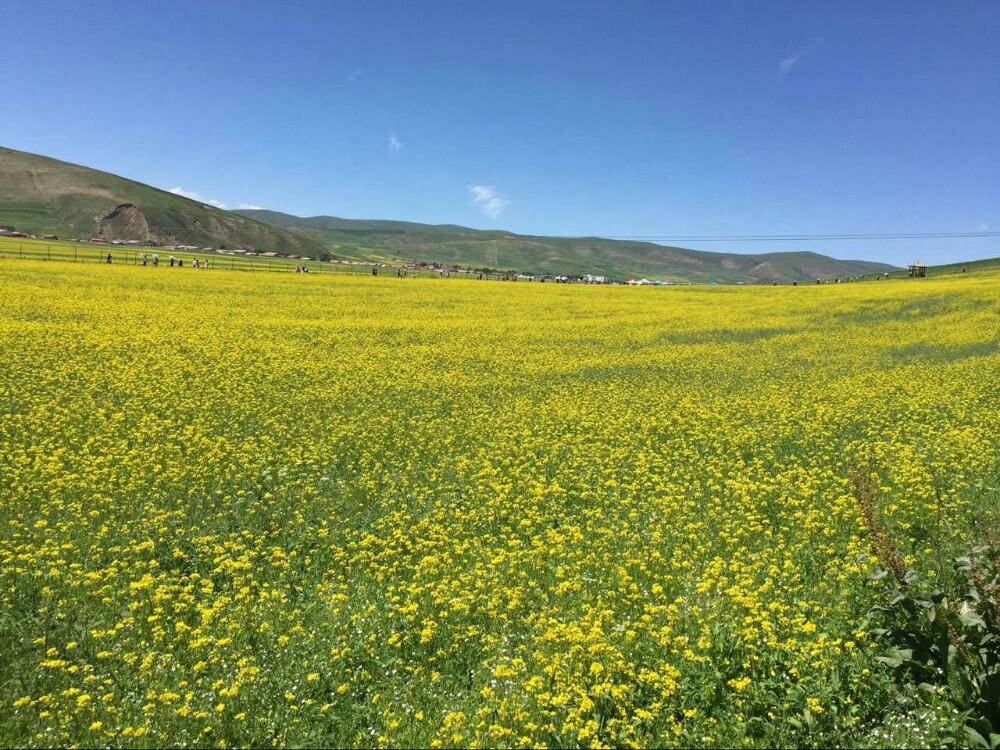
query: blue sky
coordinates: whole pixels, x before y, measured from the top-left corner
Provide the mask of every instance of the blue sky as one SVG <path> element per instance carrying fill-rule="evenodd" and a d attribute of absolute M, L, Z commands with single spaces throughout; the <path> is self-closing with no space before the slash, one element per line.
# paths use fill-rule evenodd
<path fill-rule="evenodd" d="M 170 190 L 176 188 L 231 207 L 251 204 L 304 216 L 321 214 L 445 223 L 540 234 L 620 236 L 749 235 L 1000 231 L 1000 2 L 700 2 L 314 2 L 130 2 L 7 3 L 0 47 L 0 144 L 92 166 Z M 1000 237 L 929 240 L 674 242 L 679 245 L 717 251 L 815 250 L 826 254 L 902 263 L 1000 256 Z"/>

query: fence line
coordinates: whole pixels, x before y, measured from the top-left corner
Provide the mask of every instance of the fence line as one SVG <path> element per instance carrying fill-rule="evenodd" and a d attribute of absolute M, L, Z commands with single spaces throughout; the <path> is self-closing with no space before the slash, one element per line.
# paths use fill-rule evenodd
<path fill-rule="evenodd" d="M 142 248 L 78 243 L 54 245 L 40 242 L 15 242 L 0 237 L 0 258 L 12 258 L 93 263 L 107 263 L 107 256 L 111 253 L 113 264 L 142 265 L 142 256 L 147 255 L 149 265 L 153 263 L 152 254 L 160 254 L 159 263 L 168 267 L 170 254 L 183 261 L 188 268 L 195 259 L 209 262 L 208 270 L 226 270 L 260 272 L 294 272 L 297 266 L 307 266 L 310 273 L 351 275 L 355 276 L 372 275 L 372 268 L 379 268 L 379 275 L 396 276 L 401 267 L 408 278 L 433 277 L 440 276 L 435 268 L 412 269 L 401 266 L 378 266 L 322 261 L 303 261 L 296 263 L 296 259 L 192 252 L 188 251 L 163 251 L 159 248 Z M 797 281 L 796 285 L 849 283 L 895 277 L 881 272 L 849 276 Z M 496 273 L 483 273 L 483 280 L 509 280 L 510 274 Z M 479 272 L 455 272 L 458 279 L 479 279 Z M 780 282 L 781 286 L 792 282 Z"/>
<path fill-rule="evenodd" d="M 378 268 L 378 276 L 386 275 L 396 277 L 401 266 L 379 266 L 321 261 L 303 261 L 296 263 L 293 259 L 207 253 L 193 253 L 189 251 L 162 251 L 158 248 L 142 248 L 88 244 L 56 245 L 45 243 L 0 241 L 0 258 L 10 258 L 87 263 L 108 263 L 107 256 L 111 254 L 111 264 L 137 266 L 142 265 L 142 255 L 147 256 L 147 265 L 153 265 L 153 254 L 159 254 L 159 265 L 169 267 L 170 255 L 184 262 L 182 267 L 193 268 L 193 260 L 198 260 L 201 269 L 261 272 L 295 272 L 296 267 L 308 267 L 308 273 L 372 276 L 372 268 Z M 432 269 L 404 269 L 407 278 L 434 277 L 439 275 Z M 456 273 L 458 278 L 477 278 L 477 273 Z M 483 279 L 499 278 L 499 274 L 484 274 Z M 208 266 L 201 265 L 207 260 Z"/>
<path fill-rule="evenodd" d="M 189 268 L 196 258 L 200 265 L 208 260 L 208 269 L 280 272 L 294 272 L 296 266 L 307 266 L 310 273 L 333 273 L 359 275 L 370 274 L 372 266 L 365 266 L 317 261 L 302 261 L 298 263 L 284 258 L 272 259 L 255 256 L 234 256 L 223 254 L 193 253 L 188 251 L 162 251 L 156 248 L 143 249 L 125 248 L 119 246 L 83 245 L 79 246 L 55 245 L 39 243 L 18 243 L 0 242 L 0 258 L 11 258 L 92 263 L 107 263 L 107 255 L 111 255 L 113 265 L 142 265 L 142 256 L 147 255 L 147 264 L 152 265 L 154 252 L 159 255 L 159 265 L 169 266 L 170 255 L 182 261 Z"/>

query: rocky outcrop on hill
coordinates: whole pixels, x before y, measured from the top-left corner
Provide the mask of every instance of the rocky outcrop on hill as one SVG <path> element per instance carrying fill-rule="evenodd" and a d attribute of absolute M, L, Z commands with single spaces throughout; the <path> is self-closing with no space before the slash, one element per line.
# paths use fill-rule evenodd
<path fill-rule="evenodd" d="M 38 155 L 0 147 L 0 224 L 9 224 L 31 234 L 79 238 L 97 234 L 109 240 L 117 240 L 191 245 L 276 252 L 281 254 L 322 258 L 329 254 L 321 242 L 285 229 L 268 225 L 200 202 L 108 173 Z"/>
<path fill-rule="evenodd" d="M 141 209 L 130 203 L 124 203 L 117 206 L 107 214 L 99 219 L 98 234 L 106 239 L 137 240 L 144 242 L 150 239 L 149 234 L 149 224 Z"/>

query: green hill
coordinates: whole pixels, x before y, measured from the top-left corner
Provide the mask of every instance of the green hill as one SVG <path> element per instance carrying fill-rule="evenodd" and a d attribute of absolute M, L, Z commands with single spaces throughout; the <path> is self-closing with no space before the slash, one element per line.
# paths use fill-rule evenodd
<path fill-rule="evenodd" d="M 985 259 L 959 262 L 941 265 L 927 266 L 924 273 L 927 278 L 964 273 L 973 273 L 980 274 L 986 272 L 993 272 L 1000 271 L 1000 258 Z M 908 278 L 908 270 L 899 270 L 889 274 L 891 278 Z"/>
<path fill-rule="evenodd" d="M 597 237 L 572 238 L 519 235 L 504 231 L 480 230 L 454 225 L 432 225 L 398 221 L 356 220 L 325 216 L 302 218 L 274 211 L 256 210 L 227 211 L 111 174 L 38 155 L 0 147 L 0 224 L 31 234 L 81 238 L 99 235 L 106 239 L 150 241 L 163 245 L 177 244 L 250 249 L 321 258 L 332 256 L 389 261 L 417 261 L 525 272 L 576 275 L 592 274 L 621 279 L 645 277 L 695 282 L 758 283 L 785 282 L 876 273 L 897 270 L 885 264 L 834 259 L 811 252 L 781 252 L 750 255 L 705 252 L 644 242 L 610 240 Z"/>
<path fill-rule="evenodd" d="M 177 244 L 250 249 L 316 257 L 326 255 L 325 247 L 314 239 L 104 172 L 42 156 L 0 147 L 0 226 L 12 226 L 18 230 L 37 235 L 54 234 L 63 237 L 87 237 L 98 235 L 110 239 L 152 241 L 158 244 Z"/>
<path fill-rule="evenodd" d="M 525 272 L 575 275 L 588 274 L 604 275 L 619 279 L 648 277 L 697 282 L 719 281 L 731 283 L 785 282 L 866 274 L 896 270 L 893 266 L 874 262 L 838 260 L 812 252 L 779 252 L 752 255 L 704 252 L 646 242 L 612 240 L 595 237 L 571 238 L 518 235 L 503 231 L 478 230 L 454 225 L 431 225 L 396 221 L 352 220 L 326 216 L 303 218 L 268 210 L 243 210 L 235 213 L 307 235 L 325 244 L 335 256 L 437 262 L 476 268 L 512 269 Z"/>

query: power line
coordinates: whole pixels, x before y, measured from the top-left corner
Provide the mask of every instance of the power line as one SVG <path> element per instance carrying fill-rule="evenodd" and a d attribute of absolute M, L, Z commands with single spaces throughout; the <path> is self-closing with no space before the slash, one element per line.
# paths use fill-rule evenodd
<path fill-rule="evenodd" d="M 976 232 L 911 232 L 854 234 L 850 233 L 822 234 L 768 234 L 700 235 L 665 234 L 633 235 L 595 235 L 591 234 L 565 235 L 546 235 L 562 239 L 581 239 L 592 238 L 618 240 L 667 241 L 733 242 L 810 241 L 920 239 L 973 238 L 990 237 L 1000 237 L 1000 231 L 978 231 Z M 156 230 L 210 233 L 208 229 L 183 225 L 155 224 Z M 289 231 L 304 239 L 321 243 L 324 241 L 310 235 L 302 233 L 299 229 L 274 225 L 264 225 L 268 230 Z M 85 227 L 76 227 L 76 221 L 63 225 L 73 229 L 88 229 Z M 413 233 L 446 234 L 433 229 L 424 232 L 417 230 Z M 379 230 L 366 230 L 366 233 L 379 234 Z M 521 236 L 516 234 L 502 239 L 511 239 Z M 99 228 L 95 225 L 91 231 L 95 231 Z M 476 231 L 498 231 L 496 230 L 472 230 Z"/>
<path fill-rule="evenodd" d="M 916 239 L 966 238 L 989 237 L 1000 237 L 1000 232 L 940 232 L 936 233 L 832 234 L 768 235 L 608 235 L 603 238 L 622 240 L 719 242 L 762 241 L 804 241 Z"/>

